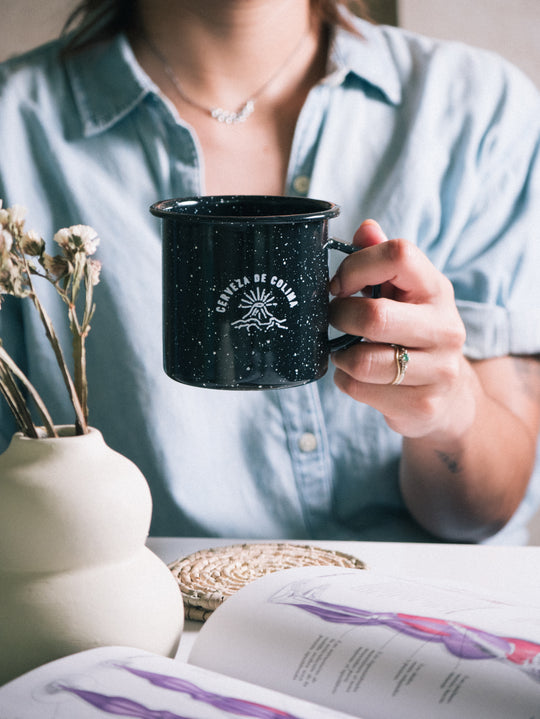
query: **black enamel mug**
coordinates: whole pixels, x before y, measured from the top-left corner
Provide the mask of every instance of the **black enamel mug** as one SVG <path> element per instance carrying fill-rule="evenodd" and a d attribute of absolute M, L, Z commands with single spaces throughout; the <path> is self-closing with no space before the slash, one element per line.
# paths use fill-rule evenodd
<path fill-rule="evenodd" d="M 339 207 L 331 202 L 302 198 L 271 196 L 203 196 L 167 200 L 153 204 L 150 212 L 162 220 L 163 254 L 163 320 L 164 370 L 174 380 L 194 386 L 221 389 L 269 389 L 301 385 L 321 378 L 327 370 L 329 352 L 347 346 L 360 338 L 346 335 L 331 339 L 328 335 L 328 251 L 333 248 L 349 254 L 357 249 L 345 243 L 328 237 L 328 220 L 339 215 Z"/>

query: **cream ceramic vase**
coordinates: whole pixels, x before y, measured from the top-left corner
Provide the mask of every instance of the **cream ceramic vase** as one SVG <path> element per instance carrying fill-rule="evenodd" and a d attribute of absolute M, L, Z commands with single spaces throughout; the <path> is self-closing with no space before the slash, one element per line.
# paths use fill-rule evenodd
<path fill-rule="evenodd" d="M 145 478 L 133 463 L 108 447 L 99 431 L 92 429 L 88 435 L 74 436 L 72 427 L 59 427 L 60 439 L 31 439 L 16 433 L 8 448 L 0 457 L 0 684 L 50 660 L 88 648 L 106 645 L 123 645 L 171 656 L 176 652 L 183 625 L 183 610 L 181 596 L 177 583 L 166 565 L 145 546 L 152 510 L 150 493 Z"/>

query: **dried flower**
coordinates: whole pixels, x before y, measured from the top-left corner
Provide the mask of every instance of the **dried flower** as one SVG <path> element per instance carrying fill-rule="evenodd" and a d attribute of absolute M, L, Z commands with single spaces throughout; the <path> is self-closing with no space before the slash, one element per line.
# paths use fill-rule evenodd
<path fill-rule="evenodd" d="M 11 248 L 13 243 L 13 239 L 11 234 L 7 229 L 2 229 L 0 232 L 0 254 L 10 253 Z"/>
<path fill-rule="evenodd" d="M 8 209 L 9 218 L 9 222 L 8 227 L 10 226 L 16 231 L 22 231 L 23 226 L 24 226 L 26 210 L 25 208 L 19 205 L 15 205 Z"/>
<path fill-rule="evenodd" d="M 8 211 L 1 205 L 3 204 L 1 198 L 0 201 L 0 227 L 4 228 L 7 224 L 9 216 L 9 215 Z"/>
<path fill-rule="evenodd" d="M 30 298 L 39 315 L 61 372 L 75 412 L 76 433 L 81 434 L 88 432 L 86 357 L 85 343 L 94 311 L 93 288 L 99 281 L 101 262 L 90 258 L 98 247 L 99 239 L 94 229 L 85 225 L 76 225 L 59 230 L 53 238 L 61 248 L 61 254 L 53 256 L 46 253 L 44 240 L 35 231 L 24 232 L 25 209 L 17 205 L 4 209 L 0 199 L 0 295 L 9 294 L 19 298 Z M 47 409 L 36 390 L 5 349 L 0 338 L 0 390 L 9 406 L 21 431 L 28 436 L 37 437 L 38 433 L 26 402 L 26 395 L 32 398 L 45 427 L 48 436 L 58 436 Z M 66 304 L 73 345 L 74 377 L 70 375 L 56 332 L 34 288 L 33 277 L 38 277 L 51 283 Z M 78 311 L 77 296 L 84 289 L 84 301 Z"/>
<path fill-rule="evenodd" d="M 102 266 L 101 262 L 97 260 L 93 260 L 89 259 L 87 265 L 89 272 L 89 276 L 92 286 L 96 286 L 99 283 L 101 270 Z"/>
<path fill-rule="evenodd" d="M 10 257 L 6 257 L 0 260 L 0 294 L 9 294 L 19 298 L 24 298 L 29 296 L 30 292 L 30 288 L 28 278 L 28 274 L 23 270 L 18 262 Z"/>
<path fill-rule="evenodd" d="M 43 254 L 45 247 L 44 240 L 35 231 L 31 230 L 23 235 L 21 242 L 21 248 L 23 253 L 30 256 L 38 257 Z"/>
<path fill-rule="evenodd" d="M 41 263 L 45 270 L 54 280 L 58 280 L 73 272 L 73 265 L 64 257 L 59 255 L 51 256 L 47 254 L 43 254 Z"/>
<path fill-rule="evenodd" d="M 93 255 L 97 249 L 99 243 L 99 239 L 94 229 L 85 225 L 77 225 L 59 230 L 54 236 L 54 241 L 58 243 L 66 255 L 69 256 L 81 252 L 88 256 Z"/>

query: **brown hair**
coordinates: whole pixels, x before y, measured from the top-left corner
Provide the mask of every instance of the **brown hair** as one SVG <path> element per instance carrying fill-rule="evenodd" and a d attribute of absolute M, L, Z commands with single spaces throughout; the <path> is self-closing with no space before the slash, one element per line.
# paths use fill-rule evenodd
<path fill-rule="evenodd" d="M 72 35 L 63 51 L 69 53 L 100 41 L 109 39 L 121 32 L 132 30 L 136 20 L 136 3 L 132 0 L 81 0 L 69 16 L 63 28 L 63 35 L 73 29 Z M 366 0 L 310 0 L 312 12 L 326 24 L 340 26 L 349 31 L 355 32 L 353 26 L 341 12 L 342 8 L 350 8 L 357 16 L 369 19 L 369 15 Z"/>
<path fill-rule="evenodd" d="M 348 8 L 357 16 L 366 19 L 371 20 L 366 0 L 310 0 L 311 8 L 312 13 L 319 18 L 327 25 L 341 27 L 356 34 L 357 31 L 342 12 L 342 8 Z"/>

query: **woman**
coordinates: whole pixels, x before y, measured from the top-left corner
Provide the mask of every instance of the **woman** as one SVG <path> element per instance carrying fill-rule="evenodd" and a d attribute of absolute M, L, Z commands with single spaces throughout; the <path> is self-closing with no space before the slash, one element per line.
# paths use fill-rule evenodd
<path fill-rule="evenodd" d="M 517 71 L 487 54 L 372 25 L 349 15 L 337 0 L 140 0 L 136 3 L 88 0 L 81 11 L 82 29 L 60 53 L 64 40 L 4 65 L 0 72 L 0 197 L 29 207 L 29 225 L 50 237 L 56 227 L 82 222 L 94 226 L 101 237 L 102 282 L 96 293 L 98 308 L 89 342 L 90 418 L 111 445 L 134 460 L 146 475 L 154 496 L 154 534 L 316 538 L 523 542 L 523 528 L 535 505 L 532 474 L 540 416 L 539 293 L 534 272 L 539 262 L 538 221 L 540 106 L 536 92 Z M 165 197 L 230 193 L 307 195 L 337 202 L 343 210 L 332 231 L 366 249 L 345 259 L 332 281 L 331 321 L 338 329 L 370 339 L 332 356 L 336 370 L 319 382 L 294 389 L 249 394 L 208 391 L 174 384 L 161 373 L 159 230 L 146 208 Z M 2 337 L 12 336 L 35 383 L 47 378 L 49 402 L 69 421 L 48 361 L 36 349 L 41 341 L 35 323 L 2 310 Z M 382 284 L 380 299 L 353 296 L 365 286 Z"/>

